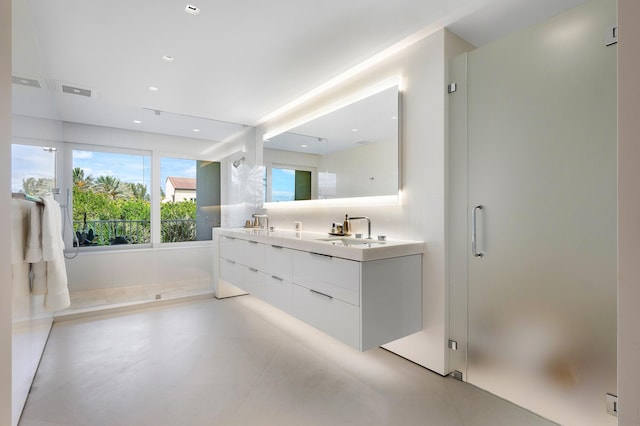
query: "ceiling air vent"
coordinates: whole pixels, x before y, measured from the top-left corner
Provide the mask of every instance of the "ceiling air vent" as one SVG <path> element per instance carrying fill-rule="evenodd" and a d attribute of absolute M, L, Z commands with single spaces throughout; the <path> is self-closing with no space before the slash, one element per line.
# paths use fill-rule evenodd
<path fill-rule="evenodd" d="M 58 92 L 61 93 L 91 98 L 96 98 L 96 90 L 92 88 L 83 87 L 77 84 L 67 82 L 55 81 L 55 85 Z"/>
<path fill-rule="evenodd" d="M 29 78 L 24 77 L 12 76 L 12 83 L 14 84 L 26 86 L 36 88 L 40 88 L 42 87 L 40 83 L 37 79 Z"/>
<path fill-rule="evenodd" d="M 78 95 L 87 97 L 91 98 L 92 96 L 92 91 L 88 89 L 85 89 L 66 85 L 62 85 L 62 92 L 65 93 Z"/>

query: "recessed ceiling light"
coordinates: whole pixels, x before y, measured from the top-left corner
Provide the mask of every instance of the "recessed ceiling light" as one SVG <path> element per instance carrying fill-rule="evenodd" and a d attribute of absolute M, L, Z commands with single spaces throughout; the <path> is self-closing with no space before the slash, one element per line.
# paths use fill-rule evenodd
<path fill-rule="evenodd" d="M 196 16 L 200 14 L 200 9 L 196 6 L 187 4 L 185 8 L 185 12 Z"/>
<path fill-rule="evenodd" d="M 137 124 L 141 124 L 142 122 L 139 120 L 133 120 L 133 123 Z"/>
<path fill-rule="evenodd" d="M 392 116 L 391 118 L 392 120 L 396 120 L 399 118 L 396 116 Z"/>
<path fill-rule="evenodd" d="M 354 132 L 358 132 L 360 130 L 356 128 L 354 128 L 350 129 Z"/>
<path fill-rule="evenodd" d="M 306 148 L 307 146 L 308 145 L 304 144 L 300 146 L 303 148 Z"/>
<path fill-rule="evenodd" d="M 169 63 L 174 61 L 174 57 L 168 55 L 164 55 L 162 58 L 163 61 L 168 62 L 169 62 Z"/>
<path fill-rule="evenodd" d="M 154 92 L 156 92 L 160 89 L 154 86 L 149 86 L 148 90 Z"/>
<path fill-rule="evenodd" d="M 195 128 L 194 127 L 193 132 L 200 132 L 200 129 Z"/>

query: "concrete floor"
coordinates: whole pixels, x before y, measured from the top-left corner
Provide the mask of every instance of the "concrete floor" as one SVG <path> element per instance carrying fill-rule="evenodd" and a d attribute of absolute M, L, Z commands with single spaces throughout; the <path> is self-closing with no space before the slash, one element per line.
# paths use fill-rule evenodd
<path fill-rule="evenodd" d="M 250 296 L 242 296 L 223 300 L 209 299 L 149 308 L 138 311 L 56 322 L 53 329 L 20 422 L 20 426 L 179 425 L 331 425 L 543 426 L 553 424 L 474 387 L 434 373 L 380 348 L 360 353 Z"/>

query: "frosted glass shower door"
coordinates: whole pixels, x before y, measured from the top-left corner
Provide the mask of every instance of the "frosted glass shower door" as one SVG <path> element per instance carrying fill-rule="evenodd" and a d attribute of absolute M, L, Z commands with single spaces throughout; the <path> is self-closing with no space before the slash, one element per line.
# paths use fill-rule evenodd
<path fill-rule="evenodd" d="M 606 413 L 605 393 L 616 393 L 616 49 L 604 46 L 603 35 L 608 25 L 615 21 L 615 2 L 607 0 L 585 4 L 537 27 L 471 52 L 467 59 L 468 247 L 468 296 L 467 381 L 564 425 L 616 425 L 616 419 Z M 470 249 L 475 238 L 476 254 Z"/>

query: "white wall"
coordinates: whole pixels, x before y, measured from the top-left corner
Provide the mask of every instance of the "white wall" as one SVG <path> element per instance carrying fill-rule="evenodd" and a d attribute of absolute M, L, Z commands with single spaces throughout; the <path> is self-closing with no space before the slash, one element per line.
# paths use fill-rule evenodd
<path fill-rule="evenodd" d="M 395 75 L 402 75 L 404 90 L 401 99 L 401 130 L 402 138 L 401 161 L 402 194 L 400 204 L 392 205 L 379 205 L 369 202 L 365 205 L 352 203 L 340 207 L 325 205 L 303 208 L 277 206 L 268 210 L 273 226 L 293 230 L 293 221 L 302 221 L 304 231 L 327 232 L 332 222 L 341 221 L 346 213 L 352 216 L 366 215 L 372 219 L 372 234 L 386 234 L 389 238 L 421 240 L 426 241 L 426 252 L 423 259 L 423 331 L 385 346 L 393 351 L 440 374 L 447 374 L 446 326 L 445 221 L 445 187 L 446 67 L 447 59 L 471 47 L 446 30 L 440 30 L 390 57 L 352 79 L 343 83 L 295 111 L 266 123 L 257 130 L 259 134 L 281 127 L 333 102 Z M 354 229 L 366 230 L 366 224 L 353 222 Z"/>
<path fill-rule="evenodd" d="M 221 162 L 221 227 L 241 227 L 261 205 L 263 197 L 263 183 L 264 169 L 261 165 L 262 161 L 261 142 L 257 141 L 255 128 L 247 127 L 244 132 L 228 143 L 220 150 Z M 238 167 L 233 167 L 233 162 L 243 158 Z"/>
<path fill-rule="evenodd" d="M 11 78 L 12 69 L 11 40 L 12 19 L 11 0 L 0 0 L 0 145 L 0 186 L 4 202 L 0 203 L 0 234 L 5 236 L 11 234 L 11 208 L 9 191 L 10 187 L 11 121 L 11 94 L 12 89 Z M 11 424 L 11 394 L 12 372 L 11 368 L 12 332 L 12 321 L 11 317 L 12 307 L 12 289 L 6 284 L 11 282 L 11 258 L 10 254 L 11 240 L 4 237 L 0 243 L 0 280 L 4 285 L 2 296 L 0 300 L 0 424 L 5 425 Z"/>
<path fill-rule="evenodd" d="M 640 3 L 636 0 L 618 0 L 618 26 L 620 36 L 618 46 L 618 98 L 619 137 L 618 192 L 619 201 L 618 248 L 619 275 L 618 290 L 618 364 L 619 426 L 640 425 L 640 333 L 638 329 L 640 322 L 640 286 L 638 282 L 640 275 L 640 246 L 638 242 L 640 238 L 640 191 L 638 185 L 640 181 L 640 168 L 638 164 L 640 156 L 640 122 L 638 118 L 640 111 L 640 49 L 638 44 L 640 40 Z"/>
<path fill-rule="evenodd" d="M 67 260 L 66 264 L 70 291 L 79 291 L 114 288 L 143 285 L 147 286 L 159 284 L 192 284 L 211 285 L 212 290 L 211 275 L 211 244 L 204 243 L 195 246 L 187 245 L 173 245 L 168 247 L 156 248 L 113 250 L 98 252 L 81 252 L 76 259 Z"/>

